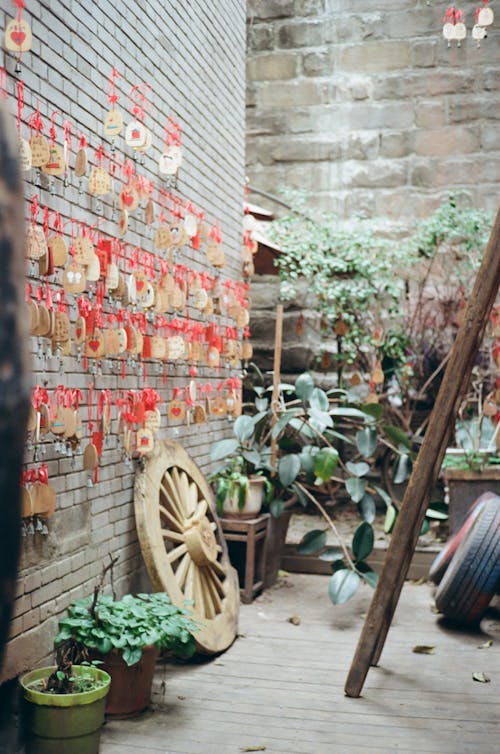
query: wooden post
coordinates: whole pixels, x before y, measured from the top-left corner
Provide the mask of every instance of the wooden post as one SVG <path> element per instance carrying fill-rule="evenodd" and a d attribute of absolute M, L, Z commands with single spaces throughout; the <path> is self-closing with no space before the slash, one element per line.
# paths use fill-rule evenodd
<path fill-rule="evenodd" d="M 274 356 L 272 405 L 273 412 L 271 424 L 273 428 L 277 421 L 276 410 L 279 392 L 280 377 L 281 369 L 282 340 L 283 326 L 283 305 L 278 303 L 276 313 L 275 338 Z M 271 467 L 275 467 L 277 456 L 277 439 L 271 438 Z"/>
<path fill-rule="evenodd" d="M 12 119 L 6 108 L 0 107 L 0 255 L 2 262 L 2 273 L 0 279 L 0 511 L 1 518 L 0 535 L 0 667 L 2 660 L 2 653 L 8 633 L 12 604 L 15 596 L 20 540 L 20 484 L 30 393 L 26 353 L 27 335 L 23 313 L 25 244 L 24 227 L 24 198 L 18 163 L 18 150 Z"/>
<path fill-rule="evenodd" d="M 411 475 L 386 556 L 382 573 L 369 609 L 345 686 L 345 693 L 352 697 L 359 697 L 370 665 L 377 664 L 397 605 L 403 584 L 408 571 L 428 505 L 430 494 L 438 475 L 461 400 L 466 390 L 488 319 L 500 286 L 500 213 L 499 209 L 483 260 L 465 310 L 464 320 L 458 332 L 420 451 Z"/>

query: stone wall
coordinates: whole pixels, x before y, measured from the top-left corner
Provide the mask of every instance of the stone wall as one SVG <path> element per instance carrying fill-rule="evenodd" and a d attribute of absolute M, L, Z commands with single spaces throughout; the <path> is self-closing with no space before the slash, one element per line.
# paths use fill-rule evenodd
<path fill-rule="evenodd" d="M 88 137 L 90 161 L 95 164 L 95 150 L 102 142 L 108 154 L 111 148 L 102 131 L 103 118 L 108 109 L 107 84 L 113 65 L 122 76 L 116 81 L 120 108 L 130 120 L 128 94 L 132 87 L 146 81 L 152 88 L 146 122 L 153 134 L 153 145 L 138 172 L 161 185 L 158 168 L 167 117 L 172 115 L 183 127 L 184 158 L 176 194 L 203 210 L 209 222 L 220 222 L 227 263 L 220 278 L 236 280 L 240 277 L 241 213 L 244 179 L 244 72 L 245 12 L 242 0 L 155 3 L 97 0 L 91 3 L 30 0 L 23 12 L 33 31 L 33 51 L 23 54 L 20 75 L 15 74 L 15 57 L 6 54 L 7 88 L 12 112 L 16 113 L 15 82 L 21 77 L 25 84 L 25 103 L 21 125 L 24 138 L 29 136 L 26 120 L 38 105 L 47 130 L 52 112 L 56 111 L 57 140 L 62 142 L 62 123 L 65 118 Z M 50 658 L 58 617 L 72 600 L 90 595 L 109 554 L 121 556 L 115 570 L 115 586 L 119 595 L 140 587 L 148 588 L 135 528 L 133 505 L 134 469 L 123 463 L 122 450 L 116 434 L 117 413 L 113 408 L 111 436 L 102 453 L 97 484 L 89 488 L 82 466 L 82 448 L 89 437 L 87 397 L 91 381 L 96 390 L 136 390 L 147 384 L 162 395 L 160 436 L 180 440 L 204 469 L 208 468 L 210 444 L 230 431 L 228 420 L 211 417 L 204 426 L 168 426 L 166 408 L 175 388 L 185 386 L 191 378 L 188 360 L 167 364 L 164 379 L 161 364 L 147 363 L 145 381 L 142 369 L 103 362 L 102 373 L 93 374 L 76 356 L 75 347 L 71 356 L 44 358 L 49 342 L 32 338 L 34 384 L 45 385 L 51 394 L 58 384 L 82 390 L 83 442 L 73 461 L 47 441 L 40 460 L 47 463 L 50 481 L 57 494 L 56 511 L 48 521 L 48 536 L 38 532 L 25 536 L 16 603 L 3 676 L 9 678 Z M 71 219 L 97 226 L 105 238 L 117 237 L 117 224 L 107 197 L 102 208 L 85 190 L 80 194 L 71 170 L 67 188 L 56 178 L 53 194 L 33 170 L 26 173 L 26 199 L 36 194 L 42 207 L 59 212 L 64 223 Z M 152 234 L 139 211 L 132 219 L 124 242 L 153 252 Z M 218 274 L 207 262 L 204 252 L 187 246 L 176 252 L 176 261 L 201 273 Z M 238 366 L 225 364 L 217 371 L 199 365 L 196 380 L 217 382 L 238 373 Z M 14 9 L 11 2 L 0 3 L 0 26 L 3 30 Z M 77 297 L 70 298 L 70 319 L 75 322 Z M 121 157 L 128 151 L 120 137 L 115 146 Z M 35 467 L 32 449 L 26 457 L 28 469 Z M 225 328 L 227 320 L 214 314 L 214 322 Z M 33 277 L 33 296 L 40 281 Z M 155 188 L 156 217 L 160 209 Z M 49 281 L 57 288 L 57 275 Z M 71 223 L 64 231 L 71 235 Z"/>
<path fill-rule="evenodd" d="M 430 213 L 451 188 L 465 187 L 474 206 L 496 212 L 500 177 L 500 143 L 498 137 L 500 110 L 499 17 L 479 49 L 470 37 L 477 2 L 463 2 L 469 36 L 460 48 L 448 48 L 442 36 L 442 20 L 446 4 L 421 0 L 249 0 L 247 10 L 248 51 L 247 66 L 247 171 L 252 187 L 275 193 L 280 185 L 305 188 L 316 206 L 348 219 L 360 213 L 368 217 L 387 217 L 407 224 Z"/>

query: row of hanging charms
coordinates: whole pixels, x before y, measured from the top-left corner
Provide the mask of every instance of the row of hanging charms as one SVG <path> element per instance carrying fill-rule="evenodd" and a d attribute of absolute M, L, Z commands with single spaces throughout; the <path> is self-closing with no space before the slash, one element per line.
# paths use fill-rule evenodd
<path fill-rule="evenodd" d="M 451 47 L 452 41 L 456 41 L 459 48 L 462 42 L 467 37 L 467 28 L 465 22 L 465 17 L 463 11 L 452 6 L 448 6 L 443 21 L 443 37 L 447 42 L 447 46 Z M 475 15 L 475 22 L 471 32 L 472 39 L 477 42 L 477 46 L 480 47 L 480 41 L 487 37 L 487 28 L 493 24 L 494 18 L 494 12 L 489 6 L 489 0 L 483 0 L 483 5 L 476 8 Z"/>

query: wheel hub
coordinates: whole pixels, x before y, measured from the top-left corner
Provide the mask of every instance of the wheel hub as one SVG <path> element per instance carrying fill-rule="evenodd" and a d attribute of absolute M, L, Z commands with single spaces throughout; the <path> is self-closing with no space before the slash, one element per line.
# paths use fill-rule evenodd
<path fill-rule="evenodd" d="M 203 518 L 190 520 L 188 523 L 189 528 L 185 529 L 185 540 L 189 554 L 194 562 L 199 566 L 206 566 L 216 561 L 218 552 L 216 539 L 208 518 L 205 515 Z"/>

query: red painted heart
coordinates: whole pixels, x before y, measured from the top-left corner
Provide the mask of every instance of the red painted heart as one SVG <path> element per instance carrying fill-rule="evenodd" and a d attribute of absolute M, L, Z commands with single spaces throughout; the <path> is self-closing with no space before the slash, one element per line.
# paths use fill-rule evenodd
<path fill-rule="evenodd" d="M 171 414 L 176 417 L 180 416 L 181 412 L 181 408 L 176 406 L 171 408 Z"/>
<path fill-rule="evenodd" d="M 122 201 L 126 206 L 130 206 L 134 203 L 134 198 L 133 194 L 129 194 L 124 192 L 122 194 Z"/>
<path fill-rule="evenodd" d="M 140 279 L 136 280 L 136 292 L 140 292 L 144 289 L 145 283 L 145 281 Z"/>
<path fill-rule="evenodd" d="M 25 32 L 21 31 L 12 31 L 10 35 L 10 37 L 12 41 L 15 45 L 20 47 L 24 41 L 26 37 L 26 36 Z"/>
<path fill-rule="evenodd" d="M 82 336 L 83 332 L 83 328 L 79 327 L 77 327 L 76 330 L 76 335 L 77 339 L 80 339 Z"/>
<path fill-rule="evenodd" d="M 99 350 L 100 344 L 100 340 L 96 339 L 94 339 L 89 341 L 89 347 L 91 351 L 96 352 Z"/>

